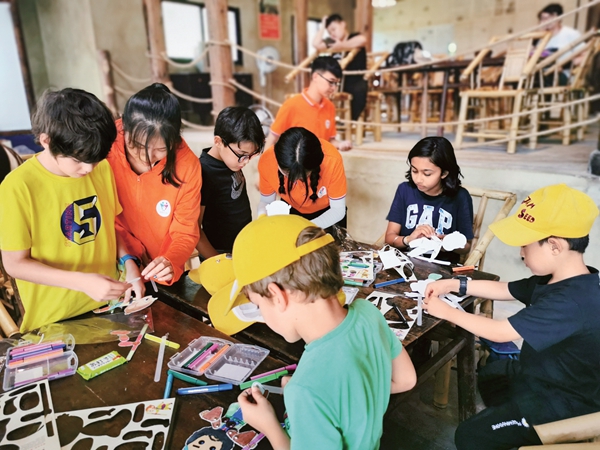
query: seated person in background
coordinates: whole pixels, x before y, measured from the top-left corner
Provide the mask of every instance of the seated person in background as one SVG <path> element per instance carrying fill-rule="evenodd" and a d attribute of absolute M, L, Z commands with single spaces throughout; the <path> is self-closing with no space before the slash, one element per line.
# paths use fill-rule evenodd
<path fill-rule="evenodd" d="M 333 14 L 329 16 L 323 17 L 321 25 L 313 40 L 313 47 L 319 51 L 329 52 L 333 53 L 336 59 L 343 59 L 349 51 L 360 48 L 360 50 L 349 63 L 344 70 L 351 71 L 355 71 L 366 70 L 367 60 L 365 47 L 366 41 L 366 37 L 357 32 L 349 34 L 347 30 L 346 23 L 339 14 Z M 364 74 L 345 75 L 342 91 L 352 95 L 351 112 L 352 120 L 358 120 L 366 105 L 366 101 L 368 88 L 368 83 L 364 78 Z M 324 39 L 324 32 L 326 29 L 330 37 Z"/>
<path fill-rule="evenodd" d="M 125 261 L 125 280 L 139 279 L 132 283 L 118 281 L 117 259 L 127 256 L 127 249 L 115 234 L 115 218 L 121 211 L 112 172 L 106 158 L 117 133 L 112 115 L 106 106 L 92 94 L 81 90 L 68 88 L 57 92 L 47 92 L 40 100 L 32 119 L 32 130 L 43 150 L 10 173 L 0 185 L 0 245 L 3 263 L 8 274 L 16 279 L 25 312 L 20 329 L 25 332 L 99 308 L 98 302 L 116 299 L 125 294 L 129 297 L 132 286 L 140 299 L 144 292 L 138 268 L 132 259 Z"/>
<path fill-rule="evenodd" d="M 166 86 L 160 83 L 154 83 L 133 95 L 126 103 L 122 118 L 116 121 L 118 133 L 108 158 L 115 175 L 119 200 L 123 206 L 123 212 L 117 219 L 117 231 L 123 238 L 137 260 L 145 266 L 141 274 L 146 280 L 153 279 L 160 283 L 170 285 L 181 277 L 186 262 L 190 257 L 199 239 L 198 218 L 200 209 L 201 171 L 199 161 L 181 136 L 181 115 L 179 102 Z"/>
<path fill-rule="evenodd" d="M 461 172 L 456 160 L 452 144 L 443 137 L 427 137 L 420 140 L 409 153 L 407 160 L 410 167 L 406 174 L 407 182 L 401 183 L 398 187 L 387 218 L 388 222 L 385 238 L 386 243 L 401 249 L 408 249 L 410 241 L 418 238 L 437 236 L 441 238 L 447 234 L 458 231 L 467 237 L 467 245 L 462 249 L 457 249 L 451 252 L 440 252 L 439 258 L 455 263 L 459 261 L 461 254 L 467 254 L 470 250 L 473 233 L 473 203 L 469 192 L 461 186 Z"/>
<path fill-rule="evenodd" d="M 535 276 L 510 283 L 468 279 L 438 281 L 427 285 L 424 307 L 431 315 L 451 322 L 478 336 L 497 342 L 507 342 L 519 339 L 524 340 L 519 360 L 509 359 L 498 360 L 481 368 L 478 375 L 479 391 L 488 408 L 459 424 L 455 437 L 457 450 L 509 449 L 542 444 L 533 426 L 600 411 L 600 360 L 598 356 L 600 345 L 600 292 L 598 270 L 585 265 L 583 256 L 598 209 L 593 200 L 584 193 L 561 184 L 542 188 L 529 195 L 521 204 L 516 214 L 490 225 L 495 235 L 506 244 L 519 247 L 521 258 Z M 438 296 L 452 291 L 497 300 L 519 300 L 527 306 L 508 319 L 496 320 L 454 309 L 440 300 Z"/>
<path fill-rule="evenodd" d="M 296 370 L 284 387 L 284 400 L 288 418 L 288 436 L 269 402 L 256 386 L 241 393 L 238 398 L 246 422 L 265 435 L 274 449 L 324 449 L 373 450 L 379 448 L 384 414 L 391 394 L 409 390 L 416 384 L 416 373 L 409 356 L 377 308 L 365 300 L 357 299 L 345 309 L 336 297 L 343 284 L 339 260 L 339 251 L 332 237 L 303 218 L 289 215 L 262 216 L 241 230 L 234 245 L 232 264 L 237 291 L 227 289 L 225 310 L 232 316 L 241 289 L 259 309 L 268 326 L 290 343 L 305 340 L 306 346 Z"/>
<path fill-rule="evenodd" d="M 219 113 L 215 124 L 214 135 L 214 143 L 212 147 L 203 149 L 200 159 L 203 180 L 199 221 L 200 231 L 200 238 L 196 247 L 202 260 L 223 253 L 230 253 L 236 236 L 244 226 L 252 221 L 252 213 L 246 187 L 246 181 L 242 170 L 252 157 L 261 154 L 265 138 L 260 121 L 254 112 L 244 107 L 227 107 Z"/>
<path fill-rule="evenodd" d="M 333 57 L 317 57 L 311 65 L 311 80 L 309 86 L 300 95 L 295 95 L 284 102 L 278 112 L 264 147 L 269 148 L 275 144 L 283 132 L 292 127 L 303 127 L 315 134 L 319 138 L 330 142 L 340 151 L 350 150 L 352 146 L 351 141 L 337 141 L 336 136 L 336 114 L 335 107 L 329 99 L 337 90 L 342 74 L 339 64 Z"/>
<path fill-rule="evenodd" d="M 545 25 L 544 30 L 551 32 L 551 37 L 546 46 L 542 56 L 545 57 L 567 46 L 581 36 L 581 33 L 576 29 L 563 25 L 561 19 Z M 548 5 L 538 13 L 539 24 L 545 23 L 559 16 L 563 15 L 563 9 L 561 5 L 557 3 L 553 3 Z M 563 86 L 568 83 L 569 71 L 564 69 L 559 75 L 559 85 Z M 582 57 L 579 55 L 572 61 L 575 66 L 581 62 Z M 573 52 L 571 51 L 564 54 L 563 57 L 567 57 Z M 548 78 L 544 84 L 548 84 L 550 80 Z"/>
<path fill-rule="evenodd" d="M 322 228 L 326 229 L 336 224 L 346 228 L 346 204 L 345 200 L 347 189 L 346 179 L 342 157 L 332 144 L 323 139 L 319 139 L 307 129 L 296 127 L 285 131 L 275 145 L 264 152 L 258 163 L 260 199 L 258 210 L 258 216 L 265 213 L 267 205 L 276 200 L 277 195 L 292 207 L 289 213 L 300 215 Z"/>

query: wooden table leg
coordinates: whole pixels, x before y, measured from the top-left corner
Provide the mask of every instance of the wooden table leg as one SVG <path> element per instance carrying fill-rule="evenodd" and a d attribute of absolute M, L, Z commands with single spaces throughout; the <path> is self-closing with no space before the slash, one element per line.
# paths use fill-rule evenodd
<path fill-rule="evenodd" d="M 466 345 L 461 349 L 457 355 L 458 408 L 459 421 L 461 422 L 471 417 L 476 411 L 476 382 L 475 349 L 475 335 L 457 326 L 458 333 L 466 339 Z M 466 308 L 467 312 L 473 312 L 473 305 L 471 304 Z"/>
<path fill-rule="evenodd" d="M 423 78 L 422 76 L 423 86 L 421 102 L 421 137 L 423 138 L 427 136 L 427 117 L 428 95 L 428 73 L 423 71 Z"/>
<path fill-rule="evenodd" d="M 446 114 L 445 115 L 446 110 L 447 96 L 449 76 L 449 72 L 445 70 L 444 75 L 443 82 L 442 95 L 440 103 L 440 111 L 439 118 L 440 116 L 439 122 L 441 123 L 445 122 Z M 442 124 L 437 130 L 437 136 L 444 136 L 444 128 Z"/>

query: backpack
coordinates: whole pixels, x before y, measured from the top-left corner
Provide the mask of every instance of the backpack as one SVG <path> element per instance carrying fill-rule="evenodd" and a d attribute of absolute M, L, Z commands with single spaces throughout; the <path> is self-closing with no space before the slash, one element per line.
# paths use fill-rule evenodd
<path fill-rule="evenodd" d="M 386 61 L 386 67 L 392 67 L 404 65 L 414 64 L 415 62 L 414 56 L 417 49 L 422 50 L 423 48 L 420 42 L 416 41 L 406 41 L 404 42 L 400 42 L 395 45 L 393 50 L 387 58 Z"/>

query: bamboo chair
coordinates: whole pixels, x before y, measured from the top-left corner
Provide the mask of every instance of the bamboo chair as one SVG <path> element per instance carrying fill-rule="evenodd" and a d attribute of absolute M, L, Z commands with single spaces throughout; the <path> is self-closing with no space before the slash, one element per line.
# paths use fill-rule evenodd
<path fill-rule="evenodd" d="M 526 134 L 537 129 L 536 116 L 532 115 L 529 123 L 515 114 L 530 108 L 534 92 L 531 88 L 533 70 L 539 59 L 542 52 L 550 38 L 550 33 L 544 32 L 536 32 L 527 34 L 510 41 L 506 54 L 501 77 L 497 89 L 482 88 L 479 82 L 475 83 L 475 88 L 464 91 L 459 94 L 461 98 L 455 144 L 456 150 L 461 147 L 465 136 L 477 137 L 479 141 L 483 142 L 487 139 L 497 139 L 508 138 L 507 153 L 516 153 L 516 144 L 520 135 Z M 509 123 L 507 130 L 502 129 L 503 123 L 496 129 L 492 129 L 489 122 L 481 122 L 473 125 L 473 131 L 465 131 L 468 110 L 472 110 L 481 117 L 487 117 L 490 105 L 499 101 L 508 105 L 513 117 L 505 121 Z M 469 76 L 491 50 L 485 48 L 464 71 L 462 78 Z M 529 148 L 535 148 L 537 142 L 535 137 L 529 139 Z M 534 39 L 540 39 L 535 49 L 533 43 Z M 520 122 L 524 122 L 524 127 L 519 129 Z M 514 88 L 509 85 L 514 83 Z"/>
<path fill-rule="evenodd" d="M 542 442 L 542 446 L 528 446 L 520 447 L 520 450 L 540 450 L 543 448 L 550 450 L 567 450 L 600 449 L 600 412 L 590 414 L 544 424 L 533 426 L 540 439 Z"/>
<path fill-rule="evenodd" d="M 586 78 L 591 69 L 594 56 L 597 52 L 600 40 L 595 29 L 591 29 L 579 38 L 539 63 L 534 70 L 538 73 L 540 86 L 536 102 L 539 109 L 551 106 L 560 106 L 557 110 L 542 113 L 542 119 L 535 122 L 539 125 L 545 125 L 552 129 L 570 125 L 574 116 L 578 122 L 582 122 L 589 115 L 589 100 L 577 105 L 563 106 L 564 104 L 577 99 L 584 99 L 590 96 L 586 84 Z M 569 145 L 574 132 L 577 140 L 583 140 L 584 130 L 583 125 L 575 128 L 560 131 L 563 145 Z M 576 59 L 581 59 L 580 63 L 572 68 L 569 83 L 565 86 L 558 86 L 559 75 L 566 65 L 573 63 Z M 544 84 L 550 74 L 553 83 L 548 87 Z"/>
<path fill-rule="evenodd" d="M 355 141 L 357 146 L 363 145 L 362 144 L 365 132 L 373 132 L 374 142 L 380 142 L 382 138 L 381 114 L 382 106 L 385 97 L 382 93 L 375 91 L 371 91 L 367 93 L 367 101 L 364 112 L 362 112 L 355 129 Z"/>
<path fill-rule="evenodd" d="M 17 286 L 14 278 L 10 277 L 6 271 L 2 263 L 1 253 L 0 255 L 0 328 L 4 336 L 11 337 L 18 335 L 20 332 L 18 327 L 15 322 L 20 320 L 24 313 Z M 0 151 L 5 151 L 9 158 L 10 170 L 13 170 L 24 162 L 20 155 L 10 148 L 0 145 Z"/>

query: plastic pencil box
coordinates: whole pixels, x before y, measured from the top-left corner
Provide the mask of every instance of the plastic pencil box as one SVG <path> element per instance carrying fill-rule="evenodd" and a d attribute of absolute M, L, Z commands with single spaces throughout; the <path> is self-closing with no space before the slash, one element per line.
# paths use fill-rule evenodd
<path fill-rule="evenodd" d="M 222 339 L 203 336 L 190 342 L 186 349 L 172 356 L 168 363 L 168 367 L 173 370 L 196 376 L 204 375 L 209 379 L 237 385 L 245 381 L 258 366 L 269 355 L 269 350 L 255 345 L 238 344 Z"/>
<path fill-rule="evenodd" d="M 44 342 L 36 344 L 29 344 L 12 347 L 7 350 L 3 383 L 3 387 L 5 391 L 45 379 L 51 380 L 74 374 L 78 365 L 78 359 L 73 350 L 76 342 L 71 334 L 48 337 Z"/>

